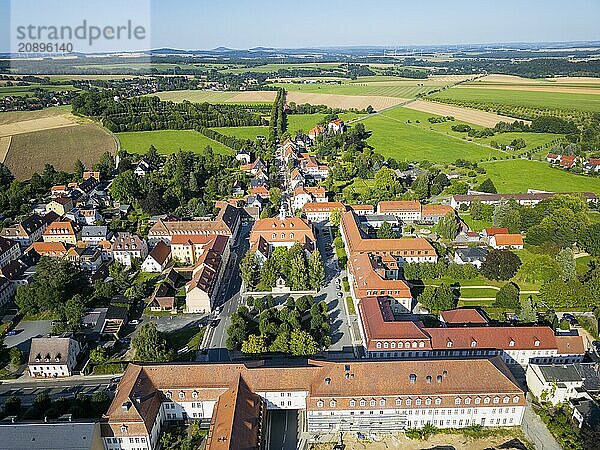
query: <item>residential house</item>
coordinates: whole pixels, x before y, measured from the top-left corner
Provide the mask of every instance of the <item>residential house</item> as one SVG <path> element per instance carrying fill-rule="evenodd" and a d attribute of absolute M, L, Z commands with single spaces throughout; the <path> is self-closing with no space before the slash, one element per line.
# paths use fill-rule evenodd
<path fill-rule="evenodd" d="M 337 119 L 330 121 L 328 124 L 328 132 L 332 134 L 335 134 L 344 132 L 344 127 L 345 129 L 344 123 L 341 119 Z"/>
<path fill-rule="evenodd" d="M 515 249 L 520 250 L 524 248 L 524 243 L 522 234 L 496 234 L 491 237 L 489 241 L 491 246 L 496 249 Z"/>
<path fill-rule="evenodd" d="M 482 236 L 486 238 L 490 238 L 493 236 L 501 234 L 509 234 L 509 229 L 505 227 L 487 227 L 489 228 L 485 228 L 482 232 Z"/>
<path fill-rule="evenodd" d="M 148 254 L 148 247 L 146 241 L 134 234 L 123 232 L 122 233 L 118 233 L 112 245 L 112 255 L 114 260 L 127 267 L 131 267 L 133 259 L 145 259 Z"/>
<path fill-rule="evenodd" d="M 93 178 L 98 181 L 101 181 L 101 173 L 98 171 L 84 171 L 83 174 L 82 178 L 85 180 L 90 179 L 88 178 Z"/>
<path fill-rule="evenodd" d="M 141 271 L 145 272 L 156 273 L 161 273 L 167 267 L 171 260 L 171 248 L 161 241 L 159 241 L 150 252 L 142 264 Z"/>
<path fill-rule="evenodd" d="M 225 261 L 228 260 L 230 252 L 227 236 L 219 235 L 177 235 L 172 238 L 171 245 L 171 253 L 174 260 L 188 266 L 195 266 L 202 258 L 207 251 L 212 250 L 220 254 Z"/>
<path fill-rule="evenodd" d="M 81 233 L 81 240 L 89 245 L 97 246 L 100 242 L 109 239 L 112 235 L 112 233 L 108 231 L 108 227 L 104 225 L 99 226 L 95 225 L 83 225 Z"/>
<path fill-rule="evenodd" d="M 3 229 L 1 234 L 4 238 L 18 242 L 21 247 L 25 248 L 29 247 L 32 243 L 41 239 L 43 231 L 44 231 L 46 226 L 41 216 L 37 214 L 33 214 L 21 222 L 13 226 Z"/>
<path fill-rule="evenodd" d="M 32 252 L 41 257 L 45 257 L 64 258 L 66 255 L 68 250 L 64 242 L 35 242 L 25 250 L 26 255 Z"/>
<path fill-rule="evenodd" d="M 74 208 L 73 200 L 69 197 L 56 197 L 49 202 L 46 206 L 46 212 L 54 212 L 60 216 L 63 216 Z"/>
<path fill-rule="evenodd" d="M 250 195 L 256 196 L 260 196 L 263 199 L 268 199 L 269 197 L 269 189 L 265 186 L 258 186 L 250 189 Z"/>
<path fill-rule="evenodd" d="M 583 171 L 587 173 L 596 173 L 600 172 L 600 158 L 590 158 L 584 163 L 583 167 Z"/>
<path fill-rule="evenodd" d="M 329 221 L 333 212 L 337 210 L 340 214 L 346 211 L 346 208 L 344 204 L 340 202 L 310 202 L 303 205 L 302 210 L 308 220 L 312 222 L 316 222 Z"/>
<path fill-rule="evenodd" d="M 0 236 L 0 269 L 6 266 L 12 261 L 16 260 L 21 255 L 21 251 L 20 246 L 18 242 L 14 240 L 10 240 Z"/>
<path fill-rule="evenodd" d="M 240 169 L 243 171 L 251 173 L 253 175 L 255 175 L 260 172 L 267 172 L 267 167 L 265 163 L 259 158 L 257 158 L 254 162 L 247 164 L 241 166 Z"/>
<path fill-rule="evenodd" d="M 301 173 L 299 168 L 295 166 L 290 173 L 290 186 L 292 190 L 305 186 L 306 182 L 304 175 Z"/>
<path fill-rule="evenodd" d="M 94 274 L 99 269 L 103 262 L 100 251 L 96 248 L 92 247 L 79 247 L 75 246 L 68 249 L 65 258 L 86 272 Z"/>
<path fill-rule="evenodd" d="M 240 149 L 236 154 L 236 160 L 243 164 L 250 164 L 251 158 L 251 152 L 247 149 Z"/>
<path fill-rule="evenodd" d="M 530 364 L 527 369 L 526 374 L 527 386 L 529 390 L 536 398 L 553 404 L 564 403 L 572 399 L 579 398 L 587 394 L 596 395 L 600 390 L 600 369 L 597 363 L 574 363 L 570 364 Z"/>
<path fill-rule="evenodd" d="M 136 166 L 134 170 L 134 174 L 138 176 L 143 177 L 145 176 L 152 171 L 156 169 L 155 168 L 144 156 L 139 162 Z"/>
<path fill-rule="evenodd" d="M 75 245 L 79 239 L 80 233 L 80 228 L 78 224 L 69 220 L 62 221 L 54 221 L 47 227 L 43 234 L 43 238 L 44 242 L 60 242 L 67 244 Z"/>
<path fill-rule="evenodd" d="M 451 199 L 450 206 L 456 210 L 470 206 L 471 202 L 475 201 L 479 201 L 484 204 L 494 205 L 511 200 L 515 201 L 519 204 L 525 206 L 535 206 L 540 202 L 549 198 L 555 195 L 577 195 L 583 198 L 589 203 L 598 203 L 598 198 L 596 194 L 591 192 L 581 192 L 577 193 L 569 192 L 562 193 L 544 192 L 527 192 L 529 193 L 507 194 L 473 193 L 462 195 L 454 195 Z"/>
<path fill-rule="evenodd" d="M 357 216 L 361 216 L 366 215 L 373 214 L 375 213 L 375 209 L 372 205 L 364 204 L 360 204 L 358 205 L 353 205 L 349 206 L 349 209 L 354 212 Z"/>
<path fill-rule="evenodd" d="M 204 252 L 194 268 L 192 272 L 192 279 L 187 283 L 185 288 L 186 294 L 186 313 L 208 313 L 213 311 L 223 273 L 226 265 L 223 259 L 223 255 L 218 252 L 218 249 L 211 249 Z"/>
<path fill-rule="evenodd" d="M 108 308 L 106 314 L 104 322 L 101 333 L 111 335 L 117 336 L 122 328 L 127 322 L 128 316 L 128 308 L 124 306 L 118 305 L 111 303 Z"/>
<path fill-rule="evenodd" d="M 547 162 L 551 163 L 552 164 L 558 164 L 560 161 L 561 155 L 553 154 L 554 153 L 549 153 L 546 157 Z"/>
<path fill-rule="evenodd" d="M 323 165 L 318 163 L 314 156 L 307 153 L 300 153 L 298 160 L 298 166 L 305 176 L 315 180 L 321 180 L 325 179 L 329 175 L 330 169 L 327 165 Z"/>
<path fill-rule="evenodd" d="M 316 187 L 300 187 L 296 188 L 293 192 L 292 207 L 294 211 L 302 209 L 305 204 L 313 202 L 327 202 L 328 200 L 326 193 L 325 188 L 321 186 Z"/>
<path fill-rule="evenodd" d="M 325 129 L 323 126 L 319 125 L 315 127 L 308 132 L 308 137 L 312 140 L 314 141 L 316 138 L 324 133 L 325 133 Z"/>
<path fill-rule="evenodd" d="M 28 368 L 30 376 L 36 378 L 54 378 L 71 376 L 77 364 L 77 358 L 81 351 L 80 345 L 78 341 L 70 337 L 45 337 L 41 338 L 32 338 L 28 363 Z"/>
<path fill-rule="evenodd" d="M 16 260 L 11 261 L 10 263 L 0 269 L 0 273 L 12 283 L 16 287 L 26 285 L 30 283 L 31 279 L 35 273 L 35 266 L 39 259 L 40 256 L 31 252 L 23 255 Z"/>
<path fill-rule="evenodd" d="M 157 285 L 153 293 L 149 299 L 148 306 L 152 311 L 176 311 L 176 290 L 170 284 L 162 282 Z"/>
<path fill-rule="evenodd" d="M 570 169 L 576 165 L 581 161 L 579 157 L 570 155 L 561 155 L 559 163 L 558 163 L 561 168 L 566 169 Z"/>
<path fill-rule="evenodd" d="M 482 247 L 470 247 L 468 248 L 457 248 L 454 255 L 453 261 L 458 264 L 472 264 L 479 269 L 480 269 L 487 255 L 487 249 Z"/>
<path fill-rule="evenodd" d="M 278 218 L 268 218 L 259 220 L 255 222 L 250 234 L 250 251 L 255 253 L 261 263 L 268 258 L 268 257 L 275 248 L 283 246 L 289 248 L 296 244 L 300 244 L 307 252 L 311 252 L 316 249 L 316 240 L 313 227 L 307 220 L 296 217 L 285 218 L 281 216 Z"/>

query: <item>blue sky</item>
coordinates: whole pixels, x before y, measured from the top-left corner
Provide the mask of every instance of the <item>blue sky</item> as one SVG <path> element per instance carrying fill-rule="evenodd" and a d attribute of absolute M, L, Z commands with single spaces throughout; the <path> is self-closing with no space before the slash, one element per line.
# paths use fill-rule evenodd
<path fill-rule="evenodd" d="M 152 4 L 152 24 L 151 31 L 152 47 L 168 47 L 198 49 L 208 49 L 220 46 L 247 48 L 258 46 L 287 47 L 355 45 L 408 45 L 537 41 L 600 40 L 600 1 L 590 0 L 504 0 L 500 1 L 482 0 L 423 0 L 347 0 L 343 2 L 267 0 L 149 0 Z M 107 1 L 81 0 L 72 3 L 78 7 L 67 6 L 68 0 L 14 0 L 30 6 L 31 16 L 27 19 L 34 23 L 44 17 L 42 5 L 55 4 L 55 8 L 64 18 L 68 18 L 76 7 L 91 9 L 90 5 L 106 5 Z M 0 0 L 0 51 L 8 48 L 9 34 L 10 0 Z M 118 18 L 135 18 L 139 7 L 134 0 L 121 0 L 117 9 L 111 11 Z"/>

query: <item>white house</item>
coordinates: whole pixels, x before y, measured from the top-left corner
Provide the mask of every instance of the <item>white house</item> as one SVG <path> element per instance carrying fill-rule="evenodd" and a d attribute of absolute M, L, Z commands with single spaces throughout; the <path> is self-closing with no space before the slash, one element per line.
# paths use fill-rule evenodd
<path fill-rule="evenodd" d="M 163 241 L 159 241 L 148 255 L 142 264 L 141 269 L 143 272 L 158 273 L 162 272 L 167 266 L 171 260 L 171 251 L 170 247 L 166 245 Z"/>
<path fill-rule="evenodd" d="M 491 246 L 496 249 L 524 249 L 524 243 L 523 238 L 521 234 L 498 234 L 492 236 L 489 241 Z"/>
<path fill-rule="evenodd" d="M 28 366 L 30 376 L 36 378 L 54 378 L 71 376 L 77 363 L 77 357 L 81 350 L 79 342 L 69 337 L 48 337 L 46 338 L 32 338 Z"/>
<path fill-rule="evenodd" d="M 127 267 L 131 267 L 133 259 L 137 258 L 140 259 L 145 259 L 148 254 L 148 250 L 147 243 L 137 235 L 129 233 L 119 233 L 112 245 L 112 255 L 114 260 Z"/>
<path fill-rule="evenodd" d="M 20 246 L 18 242 L 14 240 L 10 240 L 0 236 L 0 268 L 4 267 L 12 261 L 18 258 L 21 254 Z"/>
<path fill-rule="evenodd" d="M 537 398 L 555 404 L 561 403 L 574 398 L 579 398 L 589 390 L 596 393 L 600 387 L 600 378 L 596 370 L 594 363 L 575 363 L 573 364 L 530 364 L 527 369 L 526 374 L 527 385 L 531 393 Z"/>

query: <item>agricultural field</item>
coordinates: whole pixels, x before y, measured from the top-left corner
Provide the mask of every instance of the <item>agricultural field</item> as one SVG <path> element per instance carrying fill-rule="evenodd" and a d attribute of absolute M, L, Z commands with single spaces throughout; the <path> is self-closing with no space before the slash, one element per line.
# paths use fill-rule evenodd
<path fill-rule="evenodd" d="M 52 164 L 57 170 L 72 171 L 76 160 L 80 159 L 88 168 L 99 160 L 102 154 L 107 151 L 114 153 L 116 149 L 116 142 L 113 136 L 106 130 L 93 123 L 86 123 L 70 126 L 29 132 L 12 136 L 9 148 L 4 162 L 17 179 L 29 179 L 34 172 L 42 172 L 46 164 Z"/>
<path fill-rule="evenodd" d="M 145 153 L 152 144 L 162 154 L 169 154 L 178 152 L 181 149 L 195 152 L 199 152 L 210 146 L 217 153 L 232 154 L 233 150 L 218 142 L 214 141 L 199 133 L 193 130 L 162 130 L 158 131 L 126 132 L 115 134 L 121 143 L 121 147 L 131 153 Z"/>
<path fill-rule="evenodd" d="M 31 95 L 34 89 L 41 89 L 45 91 L 55 91 L 59 92 L 76 90 L 73 86 L 69 85 L 52 85 L 32 84 L 27 86 L 0 86 L 0 97 L 9 96 L 24 96 Z"/>
<path fill-rule="evenodd" d="M 368 131 L 372 131 L 372 135 L 367 142 L 374 147 L 376 151 L 386 156 L 401 160 L 415 161 L 426 160 L 438 162 L 452 162 L 460 158 L 476 161 L 485 160 L 495 157 L 501 158 L 509 155 L 493 148 L 464 140 L 460 134 L 446 131 L 440 126 L 438 130 L 435 125 L 444 125 L 448 128 L 447 122 L 442 124 L 431 124 L 426 120 L 433 115 L 398 107 L 389 111 L 368 117 L 362 121 Z"/>
<path fill-rule="evenodd" d="M 499 115 L 491 112 L 445 104 L 420 100 L 416 100 L 405 105 L 406 108 L 441 116 L 452 116 L 461 121 L 486 127 L 492 128 L 499 122 L 515 122 L 516 118 Z"/>
<path fill-rule="evenodd" d="M 389 108 L 401 104 L 407 100 L 397 97 L 392 97 L 368 95 L 345 95 L 288 91 L 286 95 L 286 101 L 298 104 L 326 105 L 333 108 L 365 110 L 370 105 L 377 111 Z"/>
<path fill-rule="evenodd" d="M 264 126 L 246 126 L 244 127 L 222 127 L 212 128 L 216 131 L 224 135 L 236 137 L 240 139 L 250 140 L 254 141 L 258 136 L 262 136 L 266 137 L 268 134 L 268 127 Z"/>
<path fill-rule="evenodd" d="M 238 103 L 242 104 L 271 103 L 275 100 L 276 91 L 244 91 L 240 92 L 232 91 L 189 90 L 181 90 L 177 91 L 170 91 L 160 92 L 156 94 L 161 100 L 177 102 L 178 103 L 186 100 L 195 103 Z"/>
<path fill-rule="evenodd" d="M 550 167 L 546 162 L 517 159 L 509 159 L 511 160 L 493 161 L 481 163 L 481 167 L 485 168 L 486 172 L 485 177 L 491 178 L 499 192 L 525 192 L 529 189 L 536 189 L 559 192 L 593 192 L 600 195 L 600 183 L 597 178 L 575 174 L 559 169 Z"/>
<path fill-rule="evenodd" d="M 71 106 L 60 106 L 58 107 L 54 107 L 33 111 L 24 111 L 2 112 L 0 114 L 0 125 L 11 124 L 29 120 L 40 119 L 50 117 L 69 115 L 71 111 Z"/>
<path fill-rule="evenodd" d="M 301 114 L 287 115 L 287 120 L 288 124 L 287 128 L 289 132 L 293 134 L 297 131 L 307 132 L 314 127 L 325 118 L 326 114 L 316 113 L 314 114 Z M 354 113 L 343 113 L 338 115 L 343 121 L 347 122 L 354 119 L 365 116 Z"/>

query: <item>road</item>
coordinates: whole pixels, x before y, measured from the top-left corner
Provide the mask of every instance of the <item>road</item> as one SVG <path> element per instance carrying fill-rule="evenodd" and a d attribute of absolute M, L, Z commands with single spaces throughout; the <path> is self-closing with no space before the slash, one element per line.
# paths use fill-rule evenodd
<path fill-rule="evenodd" d="M 70 398 L 75 396 L 79 393 L 90 395 L 99 390 L 105 390 L 114 385 L 111 381 L 116 375 L 108 375 L 104 376 L 76 376 L 65 379 L 34 379 L 27 377 L 21 378 L 17 380 L 5 380 L 0 383 L 0 403 L 3 403 L 8 397 L 15 396 L 20 398 L 23 404 L 31 404 L 37 395 L 45 391 L 47 391 L 51 398 L 56 399 L 62 397 Z"/>
<path fill-rule="evenodd" d="M 267 450 L 296 450 L 298 441 L 298 410 L 272 410 L 268 412 L 268 428 L 270 431 L 269 441 L 267 446 Z"/>
<path fill-rule="evenodd" d="M 218 317 L 219 321 L 216 327 L 211 327 L 207 330 L 209 334 L 205 340 L 208 342 L 206 355 L 199 351 L 197 357 L 197 361 L 228 361 L 231 359 L 228 351 L 225 346 L 227 335 L 226 331 L 230 322 L 230 317 L 238 308 L 243 303 L 240 295 L 241 283 L 241 279 L 239 269 L 239 263 L 242 257 L 249 248 L 249 242 L 248 238 L 251 224 L 247 224 L 242 226 L 238 237 L 237 244 L 233 247 L 227 267 L 217 297 L 222 305 L 222 310 Z"/>

